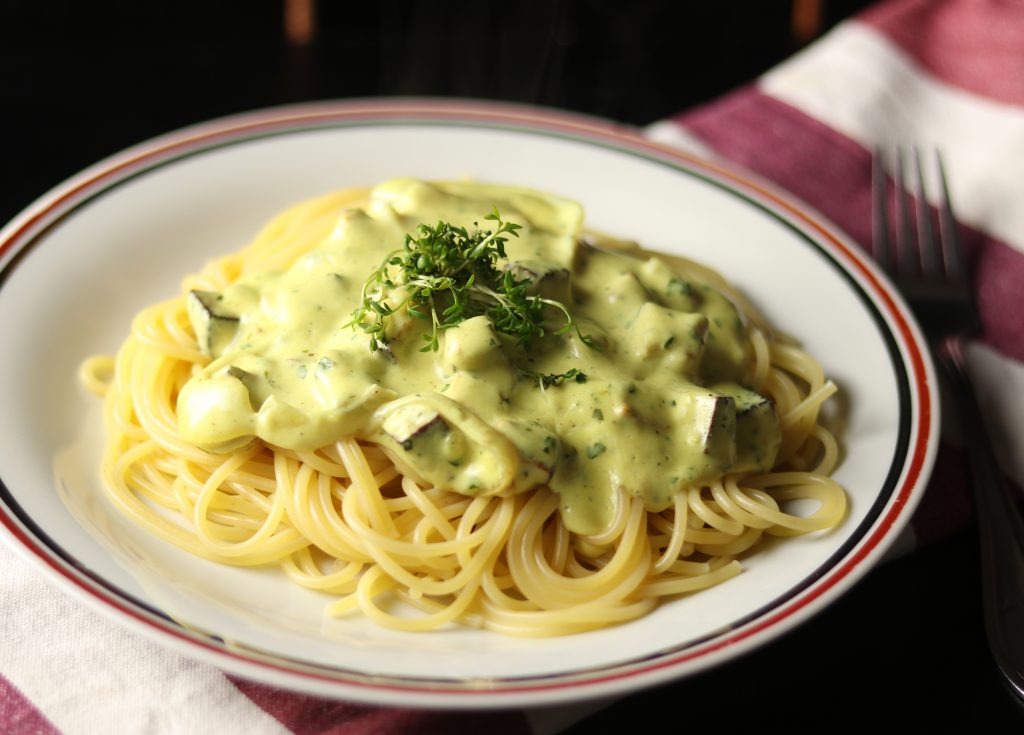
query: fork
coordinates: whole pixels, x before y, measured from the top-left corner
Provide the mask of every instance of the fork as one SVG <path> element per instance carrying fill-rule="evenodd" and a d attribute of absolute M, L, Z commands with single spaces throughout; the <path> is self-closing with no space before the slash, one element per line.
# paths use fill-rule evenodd
<path fill-rule="evenodd" d="M 911 190 L 904 172 L 904 153 L 897 147 L 893 162 L 893 185 L 896 202 L 895 243 L 890 237 L 887 184 L 881 152 L 875 151 L 872 164 L 873 236 L 875 257 L 896 284 L 920 322 L 938 363 L 942 366 L 962 429 L 979 531 L 982 595 L 986 632 L 992 655 L 1013 694 L 1024 704 L 1024 519 L 996 462 L 989 437 L 965 364 L 965 340 L 979 330 L 980 322 L 966 262 L 959 242 L 941 154 L 935 153 L 940 188 L 937 237 L 928 200 L 920 152 L 914 148 L 911 166 L 916 207 L 911 207 Z M 911 221 L 911 208 L 915 213 L 916 224 Z"/>

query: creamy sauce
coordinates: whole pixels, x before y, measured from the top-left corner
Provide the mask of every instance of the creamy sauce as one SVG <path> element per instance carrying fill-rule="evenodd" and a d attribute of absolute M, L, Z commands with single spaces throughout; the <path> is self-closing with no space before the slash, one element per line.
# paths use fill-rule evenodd
<path fill-rule="evenodd" d="M 603 531 L 614 517 L 619 487 L 641 497 L 652 511 L 670 506 L 677 491 L 730 471 L 770 469 L 779 445 L 778 421 L 771 402 L 742 386 L 752 359 L 745 323 L 732 303 L 715 290 L 674 273 L 665 259 L 596 247 L 582 238 L 583 211 L 576 202 L 526 189 L 468 183 L 433 183 L 401 178 L 373 188 L 366 207 L 345 211 L 322 246 L 303 256 L 287 271 L 247 276 L 220 293 L 191 294 L 189 311 L 201 346 L 213 360 L 186 384 L 177 400 L 182 437 L 210 451 L 229 451 L 257 437 L 280 448 L 312 449 L 351 435 L 380 443 L 404 472 L 423 481 L 469 495 L 510 494 L 546 484 L 559 495 L 562 518 L 572 531 L 589 534 Z M 589 348 L 575 333 L 547 335 L 523 348 L 480 315 L 442 333 L 438 352 L 422 352 L 424 323 L 399 310 L 388 322 L 388 349 L 371 352 L 365 332 L 348 327 L 366 279 L 419 223 L 449 222 L 473 230 L 494 207 L 523 229 L 506 243 L 508 264 L 519 277 L 530 275 L 539 294 L 563 302 L 601 350 Z M 587 376 L 543 387 L 538 376 L 560 374 L 575 368 Z M 552 308 L 552 327 L 563 323 Z"/>

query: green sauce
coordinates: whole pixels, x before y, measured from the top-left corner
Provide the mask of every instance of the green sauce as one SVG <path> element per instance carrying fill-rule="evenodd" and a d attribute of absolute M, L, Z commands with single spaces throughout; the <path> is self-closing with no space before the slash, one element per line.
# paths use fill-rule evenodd
<path fill-rule="evenodd" d="M 434 183 L 402 178 L 373 188 L 367 207 L 342 213 L 332 236 L 286 271 L 248 276 L 221 292 L 191 294 L 190 313 L 200 344 L 213 360 L 183 388 L 177 404 L 182 437 L 210 451 L 229 451 L 257 437 L 280 448 L 312 449 L 351 435 L 380 443 L 405 473 L 467 495 L 508 494 L 546 485 L 559 494 L 561 515 L 571 531 L 590 534 L 604 530 L 614 516 L 619 486 L 640 497 L 652 511 L 670 506 L 677 491 L 732 470 L 762 470 L 772 467 L 779 444 L 778 420 L 771 402 L 741 386 L 753 360 L 744 322 L 731 301 L 704 284 L 685 280 L 660 257 L 640 257 L 589 244 L 582 237 L 583 209 L 575 202 L 527 189 L 469 183 Z M 506 244 L 508 267 L 519 277 L 530 277 L 538 293 L 563 302 L 600 350 L 586 346 L 577 333 L 549 334 L 523 347 L 494 329 L 487 316 L 476 316 L 442 333 L 438 352 L 421 351 L 426 323 L 398 310 L 388 323 L 387 349 L 370 351 L 365 333 L 347 326 L 360 302 L 364 280 L 420 223 L 447 222 L 473 230 L 493 208 L 523 228 Z M 538 376 L 563 374 L 575 369 L 586 376 L 543 386 Z"/>

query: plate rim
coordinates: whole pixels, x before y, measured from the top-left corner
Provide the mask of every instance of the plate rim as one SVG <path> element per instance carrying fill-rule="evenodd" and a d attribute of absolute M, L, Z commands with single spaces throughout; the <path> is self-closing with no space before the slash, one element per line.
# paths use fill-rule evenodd
<path fill-rule="evenodd" d="M 43 194 L 0 231 L 0 288 L 33 243 L 75 209 L 136 176 L 173 161 L 227 145 L 314 129 L 387 124 L 423 124 L 502 128 L 595 144 L 659 161 L 749 201 L 815 245 L 879 315 L 874 319 L 889 341 L 890 358 L 906 371 L 909 416 L 900 411 L 900 422 L 907 421 L 907 449 L 901 463 L 897 451 L 883 489 L 892 484 L 889 495 L 880 492 L 872 504 L 882 504 L 862 522 L 865 532 L 856 534 L 783 600 L 752 611 L 732 632 L 713 634 L 669 652 L 585 671 L 480 680 L 441 680 L 347 671 L 220 643 L 181 627 L 147 603 L 138 600 L 80 565 L 22 511 L 0 475 L 0 527 L 6 542 L 65 590 L 104 614 L 162 644 L 227 671 L 305 693 L 382 704 L 393 704 L 396 694 L 403 695 L 402 705 L 477 708 L 541 704 L 617 694 L 695 673 L 728 660 L 762 643 L 769 630 L 785 631 L 806 620 L 859 579 L 895 541 L 919 501 L 932 468 L 937 447 L 938 401 L 931 358 L 911 313 L 889 282 L 852 241 L 812 208 L 755 175 L 644 138 L 637 129 L 582 114 L 518 104 L 454 99 L 410 98 L 374 98 L 297 104 L 231 115 L 161 135 L 102 160 Z"/>

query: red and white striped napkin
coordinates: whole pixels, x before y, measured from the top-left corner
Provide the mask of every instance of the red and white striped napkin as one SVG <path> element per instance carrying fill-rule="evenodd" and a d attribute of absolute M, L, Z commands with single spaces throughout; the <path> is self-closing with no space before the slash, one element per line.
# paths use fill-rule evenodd
<path fill-rule="evenodd" d="M 751 84 L 708 105 L 651 125 L 645 132 L 657 140 L 740 165 L 780 185 L 819 210 L 867 248 L 870 241 L 870 152 L 875 146 L 899 142 L 940 147 L 946 159 L 952 196 L 975 267 L 984 331 L 969 351 L 970 370 L 976 379 L 1003 468 L 1017 487 L 1024 486 L 1024 277 L 1024 35 L 1024 3 L 993 0 L 894 0 L 878 4 Z M 56 590 L 12 552 L 0 546 L 0 730 L 5 733 L 194 732 L 318 735 L 325 734 L 473 731 L 486 728 L 489 733 L 553 732 L 599 705 L 542 712 L 424 712 L 353 705 L 309 697 L 243 681 L 165 649 L 119 627 Z M 967 522 L 970 512 L 963 459 L 959 454 L 956 427 L 946 422 L 935 476 L 913 524 L 914 543 L 939 536 Z"/>

